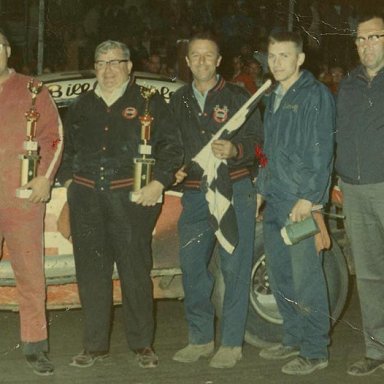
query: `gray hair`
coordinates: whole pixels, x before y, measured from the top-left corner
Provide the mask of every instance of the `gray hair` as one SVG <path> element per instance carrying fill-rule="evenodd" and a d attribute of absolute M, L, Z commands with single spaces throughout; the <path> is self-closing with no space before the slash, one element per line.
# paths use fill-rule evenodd
<path fill-rule="evenodd" d="M 94 57 L 96 61 L 101 54 L 104 54 L 111 50 L 115 49 L 119 49 L 121 50 L 123 54 L 123 58 L 126 59 L 130 60 L 130 51 L 128 47 L 123 43 L 118 41 L 108 40 L 99 44 L 96 48 Z"/>

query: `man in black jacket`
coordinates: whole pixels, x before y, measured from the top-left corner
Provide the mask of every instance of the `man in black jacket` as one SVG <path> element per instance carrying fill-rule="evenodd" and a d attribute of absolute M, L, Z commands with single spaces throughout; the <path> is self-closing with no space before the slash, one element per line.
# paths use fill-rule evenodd
<path fill-rule="evenodd" d="M 190 161 L 210 140 L 215 133 L 228 121 L 249 98 L 249 94 L 241 87 L 228 83 L 215 72 L 221 61 L 218 45 L 210 34 L 201 34 L 192 38 L 189 43 L 187 61 L 193 75 L 193 82 L 176 91 L 170 102 L 177 123 L 180 127 L 185 151 L 185 163 L 189 165 L 176 174 L 177 181 L 183 182 L 184 192 L 182 199 L 183 209 L 179 222 L 180 250 L 180 260 L 183 273 L 183 284 L 185 295 L 185 310 L 189 328 L 189 344 L 174 355 L 173 359 L 180 362 L 190 363 L 213 354 L 214 348 L 214 309 L 210 300 L 213 284 L 213 279 L 207 268 L 215 246 L 216 236 L 220 229 L 214 227 L 206 198 L 206 189 L 210 187 L 202 177 L 203 171 L 199 165 Z M 259 112 L 255 111 L 244 125 L 231 137 L 221 138 L 212 142 L 210 155 L 228 165 L 218 177 L 228 178 L 228 185 L 233 193 L 233 206 L 235 214 L 232 221 L 238 228 L 238 242 L 231 254 L 219 243 L 220 264 L 225 284 L 225 291 L 221 321 L 220 347 L 210 362 L 210 367 L 221 368 L 232 368 L 242 356 L 242 348 L 248 304 L 249 288 L 253 254 L 256 203 L 251 171 L 255 158 L 255 144 L 261 144 L 262 130 Z M 217 210 L 223 209 L 228 200 L 224 199 L 217 204 Z M 217 179 L 218 185 L 222 180 Z"/>
<path fill-rule="evenodd" d="M 364 358 L 352 364 L 347 371 L 349 375 L 360 376 L 367 375 L 384 366 L 384 309 L 383 302 L 384 280 L 384 147 L 384 15 L 377 12 L 360 16 L 355 42 L 361 63 L 341 84 L 337 100 L 337 145 L 336 170 L 341 179 L 341 187 L 344 198 L 343 209 L 346 216 L 346 227 L 351 243 L 355 267 L 358 291 L 362 314 L 366 353 Z"/>
<path fill-rule="evenodd" d="M 144 368 L 157 367 L 158 359 L 152 349 L 154 328 L 151 271 L 152 266 L 151 249 L 151 238 L 161 205 L 157 203 L 165 188 L 172 184 L 174 175 L 182 160 L 182 153 L 179 133 L 171 118 L 169 108 L 159 94 L 145 94 L 130 75 L 132 65 L 128 48 L 122 43 L 114 41 L 105 41 L 96 48 L 95 65 L 97 84 L 95 89 L 79 97 L 70 108 L 65 124 L 65 135 L 67 139 L 63 161 L 59 174 L 59 180 L 68 187 L 68 199 L 77 278 L 84 315 L 84 327 L 83 352 L 73 358 L 71 366 L 87 367 L 106 357 L 109 347 L 109 336 L 111 321 L 113 264 L 116 263 L 121 285 L 125 331 L 129 347 L 135 352 L 139 365 Z M 137 148 L 148 149 L 148 144 L 152 145 L 152 156 L 155 160 L 152 181 L 135 192 L 133 200 L 130 193 L 134 182 L 134 158 L 140 157 Z M 141 128 L 143 124 L 149 124 L 151 130 Z"/>

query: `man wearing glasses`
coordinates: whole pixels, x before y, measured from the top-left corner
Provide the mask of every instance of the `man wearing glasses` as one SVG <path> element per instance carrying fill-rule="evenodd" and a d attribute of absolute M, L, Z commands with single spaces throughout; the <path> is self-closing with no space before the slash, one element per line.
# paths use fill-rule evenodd
<path fill-rule="evenodd" d="M 343 207 L 346 217 L 346 227 L 351 243 L 355 266 L 357 285 L 361 308 L 365 343 L 365 357 L 352 364 L 348 369 L 348 374 L 356 376 L 368 375 L 384 365 L 384 308 L 383 303 L 384 279 L 384 127 L 384 15 L 377 12 L 360 16 L 355 43 L 361 63 L 341 84 L 337 101 L 337 145 L 336 170 L 340 177 L 344 200 Z"/>
<path fill-rule="evenodd" d="M 152 348 L 154 328 L 151 270 L 152 266 L 151 247 L 152 234 L 161 206 L 157 203 L 165 188 L 173 183 L 174 175 L 181 163 L 182 153 L 178 130 L 173 123 L 168 107 L 160 95 L 156 93 L 147 102 L 140 87 L 134 83 L 134 79 L 131 75 L 132 64 L 129 49 L 122 43 L 114 41 L 105 41 L 95 49 L 95 67 L 97 82 L 95 89 L 79 97 L 69 110 L 64 127 L 67 140 L 62 165 L 59 172 L 59 179 L 68 189 L 68 199 L 77 278 L 84 317 L 83 351 L 72 359 L 71 365 L 82 368 L 91 366 L 97 361 L 103 360 L 108 356 L 112 303 L 112 276 L 114 263 L 116 263 L 122 289 L 123 318 L 127 341 L 130 349 L 135 352 L 138 365 L 143 368 L 157 367 L 158 359 Z M 142 119 L 146 116 L 151 121 L 151 132 L 146 139 L 152 147 L 151 157 L 155 159 L 152 181 L 137 191 L 133 202 L 130 192 L 134 182 L 134 158 L 138 158 L 138 148 L 142 138 Z"/>

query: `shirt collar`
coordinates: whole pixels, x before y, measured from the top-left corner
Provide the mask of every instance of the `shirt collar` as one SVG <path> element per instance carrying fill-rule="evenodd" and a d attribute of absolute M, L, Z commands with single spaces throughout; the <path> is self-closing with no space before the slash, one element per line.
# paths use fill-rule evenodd
<path fill-rule="evenodd" d="M 276 95 L 278 97 L 283 97 L 286 92 L 284 90 L 281 84 L 279 83 L 275 88 L 273 91 Z"/>
<path fill-rule="evenodd" d="M 201 96 L 205 98 L 210 90 L 211 90 L 216 87 L 217 83 L 219 80 L 220 77 L 217 73 L 216 75 L 216 83 L 209 89 L 203 94 L 197 89 L 195 85 L 195 81 L 192 82 L 192 88 L 195 95 L 196 97 L 196 94 L 199 94 L 200 98 Z"/>
<path fill-rule="evenodd" d="M 130 80 L 129 78 L 127 81 L 123 83 L 120 87 L 116 88 L 108 98 L 105 94 L 104 95 L 99 84 L 96 85 L 95 91 L 94 91 L 96 95 L 102 98 L 107 105 L 108 107 L 115 103 L 124 93 Z"/>

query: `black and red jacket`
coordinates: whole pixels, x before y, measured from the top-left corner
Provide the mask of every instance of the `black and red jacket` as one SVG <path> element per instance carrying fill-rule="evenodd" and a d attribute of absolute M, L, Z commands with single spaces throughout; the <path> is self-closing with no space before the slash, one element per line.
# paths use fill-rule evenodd
<path fill-rule="evenodd" d="M 141 94 L 140 87 L 131 80 L 127 86 L 125 92 L 115 103 L 108 107 L 101 97 L 97 96 L 94 91 L 90 91 L 80 96 L 70 107 L 64 123 L 65 146 L 62 165 L 59 171 L 58 178 L 61 183 L 73 178 L 76 182 L 95 189 L 103 191 L 118 189 L 124 187 L 131 189 L 133 184 L 134 168 L 133 159 L 139 156 L 138 149 L 140 143 L 141 125 L 139 117 L 145 114 L 145 100 Z M 156 161 L 153 170 L 153 178 L 168 188 L 173 182 L 175 173 L 181 166 L 183 154 L 178 127 L 174 124 L 169 107 L 157 92 L 151 99 L 149 105 L 149 111 L 153 119 L 151 126 L 151 134 L 152 156 Z"/>
<path fill-rule="evenodd" d="M 171 97 L 170 104 L 176 123 L 180 127 L 185 155 L 184 164 L 187 164 L 187 177 L 182 185 L 187 189 L 200 188 L 202 173 L 201 167 L 190 161 L 209 141 L 216 132 L 237 112 L 250 96 L 248 92 L 240 86 L 226 82 L 220 75 L 216 84 L 208 93 L 205 101 L 204 110 L 202 112 L 195 97 L 192 84 L 186 85 L 176 91 Z M 229 140 L 237 146 L 238 156 L 234 159 L 228 160 L 228 165 L 230 177 L 233 182 L 247 177 L 251 177 L 255 168 L 255 145 L 262 145 L 263 130 L 259 112 L 256 108 L 246 122 L 236 132 Z"/>

